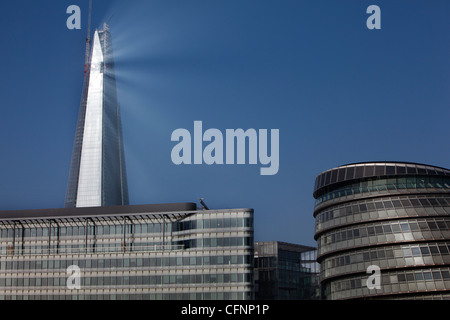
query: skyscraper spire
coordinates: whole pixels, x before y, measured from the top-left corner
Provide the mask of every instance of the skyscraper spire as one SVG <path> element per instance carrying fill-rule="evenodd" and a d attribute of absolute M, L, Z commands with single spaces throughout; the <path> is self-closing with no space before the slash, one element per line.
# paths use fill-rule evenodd
<path fill-rule="evenodd" d="M 89 58 L 88 68 L 85 77 L 73 153 L 65 204 L 66 207 L 92 207 L 122 205 L 129 205 L 128 192 L 119 103 L 117 97 L 112 44 L 109 26 L 106 23 L 101 31 L 95 30 L 92 46 L 92 52 Z"/>

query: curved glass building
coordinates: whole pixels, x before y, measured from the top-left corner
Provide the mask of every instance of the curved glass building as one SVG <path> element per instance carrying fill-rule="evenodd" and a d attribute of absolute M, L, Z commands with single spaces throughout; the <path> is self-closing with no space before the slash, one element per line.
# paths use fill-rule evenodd
<path fill-rule="evenodd" d="M 318 245 L 317 260 L 321 266 L 320 276 L 322 297 L 326 299 L 450 299 L 450 170 L 433 166 L 410 163 L 388 162 L 384 163 L 375 162 L 346 165 L 323 172 L 317 176 L 314 189 L 315 206 L 314 211 L 315 223 L 315 238 Z"/>

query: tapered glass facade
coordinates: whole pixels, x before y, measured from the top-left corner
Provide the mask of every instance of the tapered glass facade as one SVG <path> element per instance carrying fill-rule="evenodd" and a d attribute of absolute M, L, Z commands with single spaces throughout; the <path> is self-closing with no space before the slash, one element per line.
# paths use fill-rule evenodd
<path fill-rule="evenodd" d="M 324 299 L 450 299 L 450 170 L 432 166 L 410 163 L 394 163 L 363 163 L 347 165 L 326 171 L 317 177 L 314 191 L 315 205 L 314 216 L 316 220 L 315 235 L 318 245 L 318 261 L 321 266 L 320 280 Z M 370 281 L 374 279 L 367 269 L 372 265 L 380 268 L 380 288 L 374 287 Z"/>
<path fill-rule="evenodd" d="M 244 209 L 196 211 L 194 204 L 177 204 L 173 205 L 153 205 L 100 208 L 86 208 L 0 212 L 0 300 L 36 300 L 45 299 L 70 300 L 77 299 L 90 300 L 133 300 L 204 300 L 225 299 L 242 300 L 253 299 L 253 210 Z M 74 274 L 70 273 L 71 265 L 79 268 L 79 288 L 73 288 Z"/>
<path fill-rule="evenodd" d="M 101 31 L 95 31 L 88 69 L 85 78 L 73 152 L 67 192 L 66 196 L 65 207 L 91 207 L 125 205 L 129 203 L 122 130 L 121 123 L 120 110 L 117 95 L 112 44 L 109 28 L 106 23 Z"/>

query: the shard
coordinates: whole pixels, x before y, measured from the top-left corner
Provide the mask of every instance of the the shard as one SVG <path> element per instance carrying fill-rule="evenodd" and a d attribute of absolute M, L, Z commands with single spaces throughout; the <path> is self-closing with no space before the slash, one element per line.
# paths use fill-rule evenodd
<path fill-rule="evenodd" d="M 86 69 L 82 96 L 77 127 L 65 203 L 65 207 L 93 207 L 125 205 L 129 204 L 126 172 L 120 111 L 117 95 L 112 44 L 109 26 L 104 24 L 103 29 L 95 31 L 91 51 Z"/>

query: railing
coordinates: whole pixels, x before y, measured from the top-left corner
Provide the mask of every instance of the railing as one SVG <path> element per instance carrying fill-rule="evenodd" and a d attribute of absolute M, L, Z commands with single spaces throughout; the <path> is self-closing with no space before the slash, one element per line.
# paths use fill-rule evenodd
<path fill-rule="evenodd" d="M 122 246 L 123 247 L 111 246 L 107 247 L 101 246 L 93 246 L 81 248 L 53 248 L 29 249 L 25 248 L 22 253 L 22 248 L 11 249 L 13 248 L 8 248 L 7 252 L 0 252 L 0 257 L 20 256 L 29 255 L 58 255 L 81 254 L 124 253 L 147 252 L 179 251 L 185 249 L 183 245 L 158 245 L 146 246 L 132 245 Z"/>

